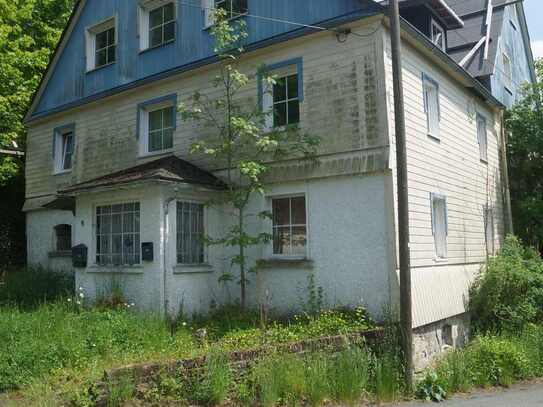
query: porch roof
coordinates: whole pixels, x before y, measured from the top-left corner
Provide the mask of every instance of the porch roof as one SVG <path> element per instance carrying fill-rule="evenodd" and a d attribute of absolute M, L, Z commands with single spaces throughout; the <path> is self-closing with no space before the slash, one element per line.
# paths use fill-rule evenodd
<path fill-rule="evenodd" d="M 175 156 L 169 156 L 132 167 L 90 180 L 72 185 L 58 192 L 65 195 L 73 195 L 82 192 L 87 192 L 98 188 L 115 186 L 144 181 L 161 181 L 199 185 L 214 189 L 224 189 L 226 184 L 209 172 L 202 169 Z"/>

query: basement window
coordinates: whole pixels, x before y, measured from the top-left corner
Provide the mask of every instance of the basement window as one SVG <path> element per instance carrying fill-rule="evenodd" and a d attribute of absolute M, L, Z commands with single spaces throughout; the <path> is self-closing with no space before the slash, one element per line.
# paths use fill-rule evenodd
<path fill-rule="evenodd" d="M 432 193 L 430 197 L 431 205 L 432 227 L 432 231 L 434 238 L 435 254 L 437 259 L 447 259 L 447 240 L 448 232 L 447 209 L 447 204 L 446 197 L 442 195 Z"/>
<path fill-rule="evenodd" d="M 272 198 L 273 242 L 273 255 L 289 257 L 305 257 L 307 252 L 307 228 L 306 203 L 305 196 L 293 196 L 295 197 Z"/>
<path fill-rule="evenodd" d="M 115 18 L 111 18 L 106 21 L 87 29 L 86 36 L 86 43 L 87 71 L 91 71 L 114 63 L 116 60 L 116 54 L 117 42 Z"/>

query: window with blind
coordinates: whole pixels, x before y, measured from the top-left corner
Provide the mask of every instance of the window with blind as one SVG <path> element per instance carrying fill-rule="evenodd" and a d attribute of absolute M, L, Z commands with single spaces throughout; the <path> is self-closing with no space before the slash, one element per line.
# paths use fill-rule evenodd
<path fill-rule="evenodd" d="M 136 202 L 120 204 L 96 206 L 96 263 L 100 265 L 109 265 L 118 266 L 140 264 L 140 204 Z"/>
<path fill-rule="evenodd" d="M 273 238 L 273 254 L 287 256 L 306 256 L 307 247 L 306 201 L 304 196 L 299 196 L 295 197 L 289 197 L 272 199 Z"/>
<path fill-rule="evenodd" d="M 492 208 L 485 205 L 483 209 L 484 209 L 484 218 L 485 236 L 486 250 L 488 255 L 493 255 L 495 251 L 494 244 L 494 217 Z"/>
<path fill-rule="evenodd" d="M 437 258 L 442 259 L 447 258 L 447 240 L 448 232 L 447 209 L 447 204 L 446 197 L 438 194 L 431 194 L 431 203 L 432 225 L 432 231 L 434 239 L 435 253 Z"/>
<path fill-rule="evenodd" d="M 196 203 L 177 201 L 177 224 L 176 228 L 177 242 L 177 264 L 201 264 L 205 262 L 204 237 L 205 230 L 204 223 L 204 204 Z"/>
<path fill-rule="evenodd" d="M 486 118 L 482 115 L 478 113 L 476 118 L 477 128 L 477 136 L 479 148 L 480 158 L 481 161 L 486 162 L 488 161 L 487 142 L 487 129 Z"/>
<path fill-rule="evenodd" d="M 423 90 L 424 106 L 427 122 L 427 131 L 428 135 L 439 140 L 440 130 L 439 126 L 440 118 L 439 91 L 439 86 L 434 80 L 423 74 Z"/>

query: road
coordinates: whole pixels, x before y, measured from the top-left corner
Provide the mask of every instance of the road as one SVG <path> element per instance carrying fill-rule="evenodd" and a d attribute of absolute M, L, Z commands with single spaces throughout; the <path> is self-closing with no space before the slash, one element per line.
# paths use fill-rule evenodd
<path fill-rule="evenodd" d="M 501 389 L 489 391 L 477 392 L 467 395 L 451 397 L 451 399 L 439 404 L 435 403 L 413 402 L 409 403 L 399 404 L 398 407 L 419 407 L 424 406 L 428 407 L 433 405 L 447 407 L 539 407 L 543 407 L 543 383 L 530 383 L 515 385 L 508 389 Z"/>

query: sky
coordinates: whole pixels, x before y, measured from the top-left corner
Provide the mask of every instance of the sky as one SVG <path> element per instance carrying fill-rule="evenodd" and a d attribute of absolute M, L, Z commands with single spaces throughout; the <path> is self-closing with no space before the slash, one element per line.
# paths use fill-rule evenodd
<path fill-rule="evenodd" d="M 543 14 L 543 0 L 524 0 L 524 6 L 532 43 L 532 49 L 534 54 L 534 58 L 543 58 L 543 20 L 542 22 Z"/>

